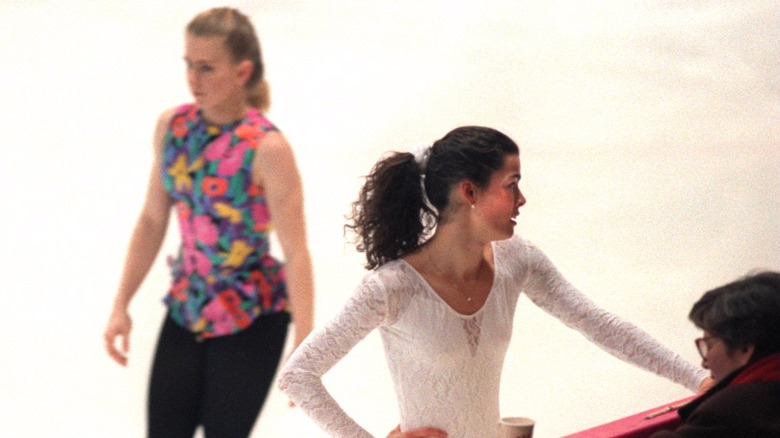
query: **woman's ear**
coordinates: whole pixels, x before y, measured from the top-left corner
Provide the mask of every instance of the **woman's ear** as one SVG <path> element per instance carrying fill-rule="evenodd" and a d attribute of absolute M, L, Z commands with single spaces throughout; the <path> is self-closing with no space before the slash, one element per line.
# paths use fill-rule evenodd
<path fill-rule="evenodd" d="M 468 180 L 462 180 L 458 185 L 458 195 L 464 204 L 468 205 L 472 207 L 475 205 L 476 201 L 478 188 L 476 187 L 474 183 Z"/>
<path fill-rule="evenodd" d="M 237 64 L 237 79 L 241 85 L 245 85 L 248 81 L 252 74 L 254 70 L 254 63 L 250 60 L 246 59 L 241 61 Z"/>

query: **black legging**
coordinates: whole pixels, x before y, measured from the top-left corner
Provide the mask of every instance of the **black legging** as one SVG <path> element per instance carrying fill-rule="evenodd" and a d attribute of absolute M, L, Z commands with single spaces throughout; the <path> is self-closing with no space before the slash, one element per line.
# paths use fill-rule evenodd
<path fill-rule="evenodd" d="M 246 438 L 250 433 L 270 389 L 285 343 L 290 314 L 283 312 L 257 318 L 250 327 L 236 334 L 208 339 L 201 342 L 195 340 L 194 335 L 166 316 L 156 350 L 150 381 L 148 407 L 148 438 L 191 438 L 199 425 L 203 425 L 207 438 Z"/>

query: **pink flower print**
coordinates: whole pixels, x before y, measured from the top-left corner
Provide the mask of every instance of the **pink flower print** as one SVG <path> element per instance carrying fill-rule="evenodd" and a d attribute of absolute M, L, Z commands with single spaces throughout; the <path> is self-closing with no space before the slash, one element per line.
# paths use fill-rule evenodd
<path fill-rule="evenodd" d="M 202 309 L 202 316 L 207 320 L 212 322 L 214 334 L 225 334 L 232 333 L 233 329 L 233 320 L 229 311 L 223 305 L 220 299 L 213 299 Z"/>
<path fill-rule="evenodd" d="M 218 229 L 208 216 L 204 216 L 200 215 L 193 218 L 192 226 L 194 230 L 194 234 L 198 241 L 210 246 L 216 244 L 218 237 Z"/>
<path fill-rule="evenodd" d="M 196 272 L 203 277 L 207 276 L 211 270 L 212 266 L 211 262 L 206 255 L 192 247 L 185 247 L 183 249 L 183 253 L 182 262 L 184 270 L 187 275 L 191 275 Z"/>
<path fill-rule="evenodd" d="M 251 212 L 251 216 L 255 224 L 253 231 L 263 231 L 267 229 L 270 221 L 270 217 L 268 213 L 268 209 L 262 204 L 256 203 L 252 205 Z"/>
<path fill-rule="evenodd" d="M 240 288 L 244 296 L 248 297 L 250 299 L 254 299 L 258 292 L 256 289 L 256 284 L 254 278 L 255 272 L 258 271 L 254 271 L 250 274 L 250 278 L 240 284 Z"/>
<path fill-rule="evenodd" d="M 206 255 L 199 251 L 194 251 L 194 258 L 197 272 L 203 277 L 207 276 L 211 270 L 212 266 L 211 262 Z"/>
<path fill-rule="evenodd" d="M 217 168 L 217 173 L 222 176 L 231 176 L 235 174 L 241 166 L 243 162 L 245 152 L 248 146 L 246 142 L 240 142 L 228 150 L 223 156 Z"/>
<path fill-rule="evenodd" d="M 204 156 L 207 160 L 212 161 L 220 159 L 224 156 L 229 147 L 230 143 L 231 137 L 230 133 L 224 133 L 211 142 L 206 148 L 204 152 Z"/>
<path fill-rule="evenodd" d="M 183 246 L 182 251 L 182 267 L 186 275 L 191 275 L 194 271 L 195 266 L 194 259 L 191 253 L 195 251 L 194 248 L 186 247 L 188 246 Z"/>
<path fill-rule="evenodd" d="M 184 202 L 177 206 L 180 214 L 178 214 L 180 230 L 182 235 L 182 247 L 189 249 L 194 249 L 195 245 L 195 236 L 192 222 L 190 220 L 190 214 L 191 212 Z"/>

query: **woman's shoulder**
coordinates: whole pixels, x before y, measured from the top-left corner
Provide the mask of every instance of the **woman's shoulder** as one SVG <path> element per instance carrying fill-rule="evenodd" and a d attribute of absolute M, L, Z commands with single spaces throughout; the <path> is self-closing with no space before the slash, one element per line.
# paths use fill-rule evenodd
<path fill-rule="evenodd" d="M 506 269 L 514 277 L 528 272 L 548 269 L 552 265 L 546 254 L 537 246 L 532 241 L 516 235 L 506 240 L 494 242 L 493 246 L 495 263 L 499 269 Z"/>
<path fill-rule="evenodd" d="M 377 283 L 391 289 L 398 287 L 402 287 L 416 281 L 414 269 L 405 260 L 397 259 L 386 263 L 365 275 L 364 281 Z"/>
<path fill-rule="evenodd" d="M 162 111 L 160 118 L 170 120 L 176 116 L 185 116 L 191 118 L 196 118 L 198 113 L 197 106 L 193 103 L 184 103 L 179 105 L 168 108 Z"/>
<path fill-rule="evenodd" d="M 154 148 L 159 153 L 164 148 L 164 140 L 167 132 L 172 126 L 175 120 L 182 119 L 186 117 L 196 117 L 196 110 L 194 105 L 190 104 L 184 104 L 178 106 L 165 109 L 159 115 L 156 122 L 154 136 Z"/>
<path fill-rule="evenodd" d="M 246 122 L 245 124 L 261 131 L 266 132 L 279 131 L 278 127 L 268 119 L 266 115 L 263 112 L 256 108 L 250 108 L 246 114 L 245 120 Z"/>
<path fill-rule="evenodd" d="M 527 239 L 518 235 L 514 235 L 508 239 L 494 242 L 493 248 L 497 256 L 507 256 L 516 257 L 519 255 L 529 255 L 535 252 L 540 251 L 537 246 Z"/>
<path fill-rule="evenodd" d="M 391 324 L 396 321 L 418 294 L 422 293 L 425 289 L 424 283 L 421 276 L 415 271 L 413 267 L 404 260 L 398 259 L 386 263 L 380 267 L 366 274 L 362 284 L 365 291 L 369 293 L 372 298 L 383 303 L 383 307 L 387 310 L 387 318 L 386 323 Z"/>
<path fill-rule="evenodd" d="M 176 117 L 185 117 L 193 119 L 197 116 L 197 107 L 191 103 L 186 103 L 180 105 L 167 108 L 160 113 L 157 119 L 157 124 L 158 128 L 168 128 Z"/>
<path fill-rule="evenodd" d="M 373 293 L 385 295 L 390 300 L 406 300 L 410 298 L 424 287 L 424 282 L 422 278 L 412 266 L 405 261 L 399 259 L 388 262 L 365 275 L 362 282 L 363 286 L 372 289 Z"/>
<path fill-rule="evenodd" d="M 255 108 L 251 108 L 247 113 L 242 123 L 235 127 L 235 134 L 242 139 L 249 141 L 250 145 L 254 148 L 262 146 L 261 150 L 271 152 L 290 149 L 290 145 L 277 127 L 259 110 Z"/>

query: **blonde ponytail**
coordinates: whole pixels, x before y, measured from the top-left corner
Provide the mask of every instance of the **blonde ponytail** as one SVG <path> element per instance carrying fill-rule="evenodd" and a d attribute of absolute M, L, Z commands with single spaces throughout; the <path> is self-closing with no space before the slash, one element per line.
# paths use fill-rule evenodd
<path fill-rule="evenodd" d="M 260 111 L 264 113 L 268 111 L 271 103 L 270 88 L 266 79 L 262 79 L 248 89 L 247 98 L 249 105 L 260 110 Z"/>
<path fill-rule="evenodd" d="M 265 113 L 270 107 L 270 91 L 269 86 L 264 77 L 264 66 L 259 42 L 253 26 L 247 16 L 235 9 L 226 7 L 210 9 L 199 14 L 187 25 L 187 32 L 193 35 L 204 37 L 224 37 L 226 47 L 236 62 L 244 60 L 251 60 L 253 64 L 253 71 L 246 84 L 247 94 L 247 103 Z"/>

